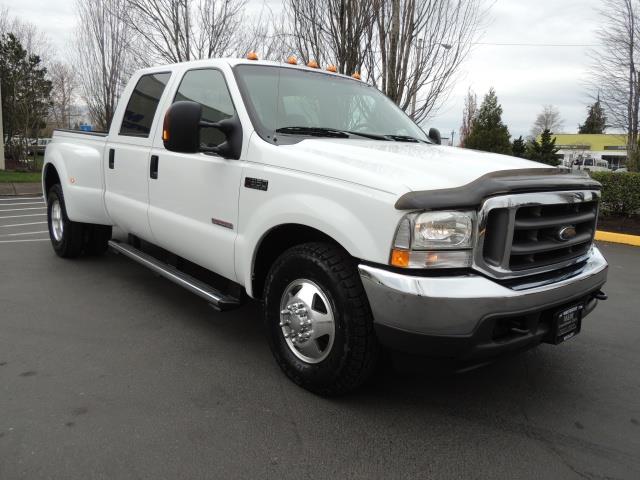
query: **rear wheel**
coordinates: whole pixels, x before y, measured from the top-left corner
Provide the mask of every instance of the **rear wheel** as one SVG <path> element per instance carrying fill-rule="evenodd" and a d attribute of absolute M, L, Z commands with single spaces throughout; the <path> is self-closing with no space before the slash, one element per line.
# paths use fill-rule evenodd
<path fill-rule="evenodd" d="M 339 247 L 323 243 L 309 243 L 290 248 L 276 260 L 266 279 L 264 296 L 265 304 L 264 312 L 269 341 L 273 354 L 284 373 L 297 384 L 313 392 L 325 395 L 336 395 L 355 389 L 366 381 L 374 371 L 379 349 L 374 333 L 371 311 L 353 259 Z"/>
<path fill-rule="evenodd" d="M 52 245 L 56 254 L 64 258 L 73 258 L 77 257 L 82 253 L 83 247 L 84 224 L 69 220 L 66 210 L 62 188 L 58 183 L 49 190 L 47 201 L 48 228 Z"/>

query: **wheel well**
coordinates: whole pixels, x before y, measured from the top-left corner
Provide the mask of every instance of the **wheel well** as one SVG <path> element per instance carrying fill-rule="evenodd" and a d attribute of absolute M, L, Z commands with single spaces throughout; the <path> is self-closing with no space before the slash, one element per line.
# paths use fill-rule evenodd
<path fill-rule="evenodd" d="M 253 297 L 258 299 L 262 297 L 266 277 L 273 263 L 283 252 L 296 245 L 305 243 L 318 241 L 330 243 L 343 247 L 332 238 L 324 233 L 314 228 L 298 224 L 284 224 L 270 230 L 262 240 L 256 252 L 252 275 L 252 285 Z"/>
<path fill-rule="evenodd" d="M 48 195 L 49 190 L 56 184 L 60 184 L 60 179 L 58 173 L 55 167 L 51 164 L 47 164 L 44 173 L 45 192 L 45 196 L 49 196 Z"/>

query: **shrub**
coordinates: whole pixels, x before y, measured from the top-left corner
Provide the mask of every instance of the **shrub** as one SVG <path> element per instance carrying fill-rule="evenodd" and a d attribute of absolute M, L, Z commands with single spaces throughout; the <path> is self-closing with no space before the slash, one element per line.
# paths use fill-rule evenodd
<path fill-rule="evenodd" d="M 608 215 L 612 215 L 629 216 L 638 213 L 640 209 L 640 173 L 630 172 L 617 173 L 615 172 L 591 172 L 591 177 L 602 184 L 602 191 L 601 214 Z"/>

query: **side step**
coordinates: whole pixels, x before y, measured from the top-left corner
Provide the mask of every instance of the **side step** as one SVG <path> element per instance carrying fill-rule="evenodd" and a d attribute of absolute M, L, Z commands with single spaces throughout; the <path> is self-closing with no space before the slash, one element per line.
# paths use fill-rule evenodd
<path fill-rule="evenodd" d="M 150 269 L 165 278 L 177 284 L 207 301 L 215 308 L 221 311 L 229 310 L 238 307 L 242 304 L 239 299 L 223 293 L 209 285 L 135 248 L 128 244 L 117 242 L 112 240 L 108 242 L 111 249 L 128 257 Z"/>

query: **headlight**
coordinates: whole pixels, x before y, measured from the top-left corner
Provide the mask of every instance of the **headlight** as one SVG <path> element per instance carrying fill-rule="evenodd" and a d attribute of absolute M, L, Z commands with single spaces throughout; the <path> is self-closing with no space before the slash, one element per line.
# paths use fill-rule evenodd
<path fill-rule="evenodd" d="M 446 211 L 436 211 L 432 212 L 426 212 L 417 216 L 414 221 L 414 232 L 412 248 L 417 250 L 440 249 L 456 249 L 471 248 L 471 242 L 473 230 L 473 218 L 474 214 L 470 212 Z"/>
<path fill-rule="evenodd" d="M 473 234 L 476 215 L 474 211 L 434 211 L 408 214 L 404 217 L 399 224 L 394 241 L 390 262 L 394 266 L 406 268 L 461 268 L 470 267 L 472 263 Z"/>

